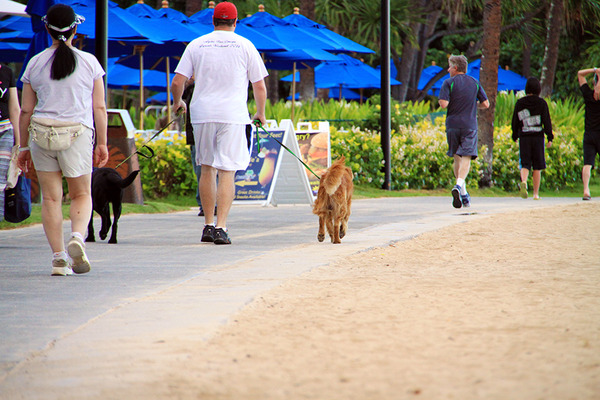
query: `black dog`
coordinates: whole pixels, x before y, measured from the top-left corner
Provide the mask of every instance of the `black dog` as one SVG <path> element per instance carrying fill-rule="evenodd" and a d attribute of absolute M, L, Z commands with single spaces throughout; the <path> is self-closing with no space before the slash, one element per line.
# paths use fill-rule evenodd
<path fill-rule="evenodd" d="M 111 226 L 109 203 L 112 203 L 113 217 L 111 236 L 108 243 L 117 244 L 117 227 L 122 209 L 122 205 L 123 189 L 130 185 L 134 181 L 138 174 L 139 170 L 134 171 L 123 180 L 117 171 L 111 168 L 95 168 L 92 175 L 92 194 L 93 210 L 97 212 L 101 217 L 102 221 L 102 226 L 99 235 L 103 241 L 107 236 L 108 231 Z M 95 238 L 93 224 L 93 211 L 88 227 L 88 235 L 85 242 L 95 242 Z"/>

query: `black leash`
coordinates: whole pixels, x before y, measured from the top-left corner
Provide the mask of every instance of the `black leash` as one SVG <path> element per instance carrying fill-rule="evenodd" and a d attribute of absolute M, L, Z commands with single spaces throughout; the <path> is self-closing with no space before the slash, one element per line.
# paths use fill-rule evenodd
<path fill-rule="evenodd" d="M 142 144 L 140 148 L 126 158 L 114 168 L 117 169 L 123 164 L 130 159 L 133 155 L 137 154 L 143 157 L 148 159 L 154 157 L 155 153 L 147 144 L 151 141 L 157 136 L 168 128 L 172 124 L 177 120 L 174 118 L 151 137 Z M 140 152 L 141 148 L 147 148 L 151 155 L 147 155 Z M 176 115 L 179 116 L 179 114 Z"/>
<path fill-rule="evenodd" d="M 320 180 L 320 178 L 304 161 L 295 154 L 285 145 L 280 141 L 269 133 L 262 125 L 261 120 L 254 120 L 253 122 L 256 126 L 261 128 L 264 132 L 278 143 L 291 154 L 311 172 L 316 178 Z M 258 129 L 256 130 L 257 142 L 257 147 L 259 153 L 260 151 L 260 139 Z"/>

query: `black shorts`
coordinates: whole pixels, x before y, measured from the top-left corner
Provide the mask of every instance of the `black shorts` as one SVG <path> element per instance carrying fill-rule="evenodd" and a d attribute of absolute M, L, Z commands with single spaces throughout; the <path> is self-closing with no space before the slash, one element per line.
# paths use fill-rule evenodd
<path fill-rule="evenodd" d="M 546 168 L 545 155 L 545 140 L 544 136 L 530 136 L 522 135 L 519 140 L 520 158 L 521 168 L 537 170 L 542 170 Z"/>
<path fill-rule="evenodd" d="M 584 165 L 590 165 L 593 167 L 595 164 L 595 159 L 597 154 L 600 154 L 600 133 L 590 134 L 584 134 L 583 145 Z"/>

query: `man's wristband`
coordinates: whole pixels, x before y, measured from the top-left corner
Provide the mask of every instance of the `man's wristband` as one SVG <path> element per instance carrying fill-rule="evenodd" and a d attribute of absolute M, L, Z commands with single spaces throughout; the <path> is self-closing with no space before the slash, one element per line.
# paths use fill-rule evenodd
<path fill-rule="evenodd" d="M 19 148 L 19 152 L 24 151 L 29 151 L 30 149 L 30 147 L 26 146 L 20 146 Z"/>

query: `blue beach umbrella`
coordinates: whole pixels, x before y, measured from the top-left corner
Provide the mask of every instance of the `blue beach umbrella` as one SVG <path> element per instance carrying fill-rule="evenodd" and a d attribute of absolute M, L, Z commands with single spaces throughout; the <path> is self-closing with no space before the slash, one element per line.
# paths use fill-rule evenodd
<path fill-rule="evenodd" d="M 371 67 L 359 60 L 344 54 L 338 54 L 342 61 L 327 61 L 322 63 L 315 68 L 315 86 L 318 88 L 349 88 L 353 89 L 366 88 L 380 88 L 381 80 L 379 71 Z M 280 79 L 289 82 L 293 80 L 293 74 Z M 401 83 L 395 79 L 391 79 L 390 85 L 399 85 Z"/>
<path fill-rule="evenodd" d="M 330 30 L 325 26 L 313 21 L 306 17 L 299 14 L 299 9 L 296 7 L 293 14 L 286 16 L 282 20 L 321 40 L 334 44 L 335 50 L 331 50 L 334 52 L 345 53 L 374 53 L 374 51 Z"/>
<path fill-rule="evenodd" d="M 505 70 L 499 67 L 498 68 L 498 91 L 505 90 L 524 90 L 526 81 L 526 78 L 511 71 Z M 479 81 L 481 65 L 481 60 L 479 59 L 468 64 L 467 71 L 467 75 L 471 76 Z M 438 95 L 443 82 L 451 76 L 446 74 L 432 86 L 433 94 Z"/>
<path fill-rule="evenodd" d="M 328 41 L 322 40 L 305 32 L 289 23 L 264 11 L 260 11 L 252 15 L 239 21 L 238 26 L 244 26 L 252 28 L 275 41 L 290 50 L 300 49 L 305 50 L 321 50 L 334 51 L 340 46 Z"/>
<path fill-rule="evenodd" d="M 252 28 L 244 25 L 238 22 L 235 31 L 239 35 L 244 37 L 252 42 L 259 52 L 268 52 L 289 50 L 287 47 L 268 36 L 263 34 Z M 214 8 L 206 8 L 189 17 L 188 20 L 188 26 L 196 31 L 199 37 L 214 31 L 213 20 Z"/>

